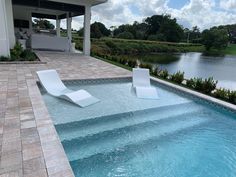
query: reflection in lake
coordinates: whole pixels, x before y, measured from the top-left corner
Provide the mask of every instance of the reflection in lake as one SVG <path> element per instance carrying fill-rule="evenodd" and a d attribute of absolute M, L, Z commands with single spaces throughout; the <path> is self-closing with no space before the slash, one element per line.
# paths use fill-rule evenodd
<path fill-rule="evenodd" d="M 167 69 L 170 73 L 174 73 L 178 71 L 184 71 L 185 73 L 185 78 L 200 77 L 205 78 L 212 77 L 217 80 L 219 81 L 218 86 L 218 87 L 222 87 L 236 90 L 236 56 L 214 57 L 204 56 L 200 53 L 184 53 L 186 54 L 168 55 L 163 55 L 165 54 L 157 55 L 146 56 L 141 60 L 145 61 L 158 65 L 159 67 L 163 69 Z"/>

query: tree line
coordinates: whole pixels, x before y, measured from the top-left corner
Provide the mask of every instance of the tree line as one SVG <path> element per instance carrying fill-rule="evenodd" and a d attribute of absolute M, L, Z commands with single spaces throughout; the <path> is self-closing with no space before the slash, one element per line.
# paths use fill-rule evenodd
<path fill-rule="evenodd" d="M 99 22 L 96 22 L 91 25 L 91 37 L 94 38 L 109 37 L 125 39 L 147 40 L 156 41 L 177 42 L 194 43 L 199 43 L 205 45 L 207 51 L 208 50 L 215 49 L 220 50 L 226 47 L 230 43 L 236 43 L 236 24 L 232 25 L 229 25 L 214 27 L 205 30 L 201 32 L 199 28 L 195 25 L 192 29 L 186 28 L 177 23 L 177 20 L 169 15 L 164 14 L 162 15 L 154 15 L 145 19 L 141 22 L 136 21 L 132 24 L 123 24 L 117 27 L 113 26 L 107 29 L 105 25 Z M 83 29 L 80 29 L 78 32 L 80 36 L 83 36 Z"/>

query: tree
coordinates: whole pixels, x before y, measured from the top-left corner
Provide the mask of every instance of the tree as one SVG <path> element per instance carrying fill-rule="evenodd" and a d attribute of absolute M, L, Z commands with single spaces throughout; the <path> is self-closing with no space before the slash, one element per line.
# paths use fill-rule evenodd
<path fill-rule="evenodd" d="M 134 36 L 136 35 L 136 31 L 133 25 L 127 24 L 123 25 L 122 25 L 115 29 L 114 32 L 114 36 L 118 36 L 120 34 L 125 32 L 129 32 L 130 33 Z"/>
<path fill-rule="evenodd" d="M 120 33 L 118 36 L 117 34 L 117 38 L 126 39 L 134 39 L 134 37 L 132 33 L 128 32 L 122 32 L 124 33 Z"/>
<path fill-rule="evenodd" d="M 91 25 L 91 38 L 98 38 L 98 39 L 102 37 L 103 35 L 101 31 L 102 30 L 100 30 L 98 25 L 94 23 L 94 24 Z"/>
<path fill-rule="evenodd" d="M 91 32 L 94 26 L 96 26 L 96 29 L 97 27 L 100 32 L 101 32 L 102 36 L 109 36 L 111 33 L 112 32 L 108 29 L 106 27 L 103 23 L 99 22 L 94 22 L 91 26 Z"/>
<path fill-rule="evenodd" d="M 95 23 L 91 24 L 91 37 L 94 38 L 100 38 L 105 36 L 109 36 L 111 33 L 111 31 L 105 27 L 105 25 L 99 22 L 93 22 Z M 83 36 L 83 34 L 84 28 L 81 28 L 78 32 L 79 36 Z"/>
<path fill-rule="evenodd" d="M 178 42 L 183 38 L 184 34 L 184 32 L 181 26 L 178 24 L 176 19 L 174 18 L 172 19 L 170 15 L 155 15 L 151 17 L 148 17 L 145 21 L 145 22 L 147 25 L 147 32 L 146 30 L 147 36 L 151 36 L 156 35 L 160 37 L 160 35 L 162 40 L 164 39 L 169 42 Z"/>
<path fill-rule="evenodd" d="M 171 42 L 180 42 L 184 35 L 184 32 L 182 28 L 177 22 L 175 18 L 174 19 L 170 19 L 170 16 L 165 16 L 166 20 L 163 21 L 163 23 L 160 28 L 159 33 L 163 34 L 164 38 L 165 36 L 166 41 Z"/>
<path fill-rule="evenodd" d="M 33 23 L 33 27 L 35 28 L 44 29 L 55 29 L 55 26 L 49 21 L 41 18 L 39 19 L 34 19 Z"/>
<path fill-rule="evenodd" d="M 220 50 L 226 48 L 229 41 L 229 39 L 228 32 L 224 29 L 219 29 L 215 27 L 214 27 L 209 30 L 204 30 L 202 33 L 202 42 L 205 46 L 206 50 L 209 51 L 212 49 L 215 49 Z"/>
<path fill-rule="evenodd" d="M 145 19 L 145 23 L 147 24 L 147 34 L 149 35 L 153 35 L 157 33 L 160 29 L 162 24 L 163 24 L 165 18 L 166 21 L 170 16 L 162 15 L 154 15 L 151 17 L 149 17 Z"/>

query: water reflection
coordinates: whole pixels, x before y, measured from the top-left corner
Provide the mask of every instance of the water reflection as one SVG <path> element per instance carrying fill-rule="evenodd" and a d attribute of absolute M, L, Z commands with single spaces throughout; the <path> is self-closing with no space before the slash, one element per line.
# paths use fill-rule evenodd
<path fill-rule="evenodd" d="M 159 67 L 163 69 L 167 69 L 171 74 L 180 70 L 185 72 L 185 78 L 200 77 L 205 78 L 212 77 L 217 80 L 219 81 L 218 86 L 218 87 L 222 87 L 236 90 L 236 56 L 214 57 L 204 56 L 200 53 L 183 53 L 185 54 L 167 55 L 154 55 L 146 56 L 142 59 L 146 61 L 147 61 L 159 66 Z M 150 59 L 146 59 L 149 58 L 150 56 Z"/>
<path fill-rule="evenodd" d="M 138 60 L 147 62 L 152 63 L 156 64 L 154 63 L 158 62 L 160 64 L 167 64 L 171 63 L 176 62 L 179 60 L 180 60 L 180 59 L 179 55 L 163 54 L 153 54 L 149 55 L 143 55 L 135 57 L 139 59 Z"/>

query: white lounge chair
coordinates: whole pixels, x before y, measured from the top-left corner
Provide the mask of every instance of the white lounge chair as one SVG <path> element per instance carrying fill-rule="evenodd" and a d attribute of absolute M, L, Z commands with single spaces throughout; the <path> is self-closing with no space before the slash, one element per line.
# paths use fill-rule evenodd
<path fill-rule="evenodd" d="M 45 71 L 40 71 L 36 72 L 40 81 L 40 82 L 46 90 L 47 92 L 53 96 L 65 99 L 80 106 L 81 107 L 85 107 L 95 103 L 99 102 L 99 99 L 96 98 L 89 94 L 87 91 L 83 90 L 74 91 L 69 89 L 64 85 L 59 76 L 56 70 L 43 70 Z"/>
<path fill-rule="evenodd" d="M 133 68 L 133 87 L 135 88 L 136 94 L 138 98 L 151 99 L 157 99 L 159 98 L 158 95 L 156 88 L 151 86 L 150 81 L 149 69 L 135 68 Z"/>

